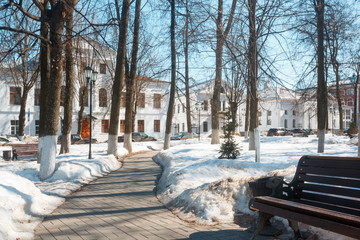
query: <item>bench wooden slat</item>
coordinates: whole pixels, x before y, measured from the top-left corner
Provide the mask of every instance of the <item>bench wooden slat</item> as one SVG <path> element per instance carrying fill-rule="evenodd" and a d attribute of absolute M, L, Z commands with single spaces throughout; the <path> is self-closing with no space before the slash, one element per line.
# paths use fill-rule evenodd
<path fill-rule="evenodd" d="M 301 212 L 297 212 L 279 207 L 263 203 L 257 201 L 253 201 L 250 205 L 252 208 L 257 209 L 262 212 L 264 212 L 275 216 L 279 216 L 288 219 L 301 222 L 317 227 L 334 232 L 339 233 L 346 236 L 355 238 L 359 240 L 360 234 L 360 228 L 354 226 L 333 221 L 329 220 L 330 219 L 323 218 L 316 216 L 312 216 Z"/>
<path fill-rule="evenodd" d="M 360 217 L 360 210 L 357 208 L 347 207 L 343 205 L 338 204 L 331 204 L 324 202 L 320 202 L 307 199 L 302 199 L 298 201 L 296 201 L 307 205 L 308 205 L 317 207 L 327 209 L 334 211 L 340 212 Z"/>
<path fill-rule="evenodd" d="M 345 158 L 341 157 L 315 156 L 307 156 L 299 162 L 300 166 L 311 166 L 325 168 L 350 169 L 360 169 L 360 158 Z"/>
<path fill-rule="evenodd" d="M 315 174 L 325 176 L 329 176 L 344 177 L 358 179 L 360 176 L 360 170 L 358 169 L 351 169 L 345 168 L 341 169 L 337 168 L 324 168 L 309 166 L 299 166 L 298 173 L 309 174 Z"/>
<path fill-rule="evenodd" d="M 341 196 L 336 197 L 334 196 L 325 195 L 308 192 L 305 192 L 301 193 L 301 201 L 308 200 L 316 202 L 322 202 L 326 204 L 339 205 L 349 208 L 356 209 L 355 211 L 351 210 L 347 211 L 349 213 L 355 214 L 359 216 L 360 208 L 359 210 L 360 204 L 360 200 L 342 198 Z"/>
<path fill-rule="evenodd" d="M 314 216 L 331 220 L 340 223 L 344 223 L 360 228 L 360 217 L 332 210 L 309 205 L 303 203 L 290 201 L 276 198 L 267 196 L 257 197 L 255 201 L 259 202 L 277 207 L 286 209 Z"/>
<path fill-rule="evenodd" d="M 302 174 L 298 174 L 297 179 L 297 180 L 302 182 L 306 181 L 315 183 L 330 184 L 328 185 L 342 186 L 358 188 L 360 189 L 360 179 L 340 178 L 331 177 L 327 176 L 309 175 L 301 173 Z"/>
<path fill-rule="evenodd" d="M 307 191 L 318 192 L 328 194 L 338 195 L 356 198 L 359 198 L 360 200 L 360 189 L 356 189 L 352 188 L 352 189 L 341 187 L 335 187 L 323 185 L 307 183 L 298 183 L 296 186 L 304 191 L 304 190 Z"/>

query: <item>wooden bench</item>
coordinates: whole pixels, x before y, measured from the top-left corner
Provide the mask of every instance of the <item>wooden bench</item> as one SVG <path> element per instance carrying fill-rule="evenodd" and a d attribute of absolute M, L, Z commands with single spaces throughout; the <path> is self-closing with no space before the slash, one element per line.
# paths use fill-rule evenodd
<path fill-rule="evenodd" d="M 300 237 L 298 222 L 300 222 L 353 238 L 360 239 L 360 158 L 323 156 L 303 156 L 299 161 L 294 178 L 290 184 L 283 183 L 282 195 L 278 197 L 270 196 L 264 196 L 256 197 L 250 200 L 249 205 L 250 209 L 259 211 L 258 225 L 252 239 L 255 239 L 267 220 L 273 216 L 277 216 L 288 219 L 290 227 L 294 230 L 296 237 Z"/>
<path fill-rule="evenodd" d="M 13 153 L 13 160 L 15 156 L 16 159 L 17 157 L 18 156 L 22 156 L 37 155 L 38 151 L 38 144 L 10 144 L 11 147 L 12 145 Z"/>

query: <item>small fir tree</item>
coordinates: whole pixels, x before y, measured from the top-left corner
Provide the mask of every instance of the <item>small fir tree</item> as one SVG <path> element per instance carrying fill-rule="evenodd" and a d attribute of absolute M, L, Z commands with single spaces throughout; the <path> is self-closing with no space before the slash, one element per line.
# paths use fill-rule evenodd
<path fill-rule="evenodd" d="M 221 154 L 218 158 L 225 159 L 234 159 L 239 155 L 240 155 L 239 147 L 235 140 L 233 136 L 237 125 L 236 122 L 232 122 L 232 118 L 229 109 L 225 114 L 225 123 L 223 127 L 223 129 L 225 137 L 225 141 L 221 144 L 219 152 Z"/>
<path fill-rule="evenodd" d="M 350 126 L 347 133 L 350 134 L 356 134 L 358 132 L 356 124 L 353 120 L 350 124 Z"/>

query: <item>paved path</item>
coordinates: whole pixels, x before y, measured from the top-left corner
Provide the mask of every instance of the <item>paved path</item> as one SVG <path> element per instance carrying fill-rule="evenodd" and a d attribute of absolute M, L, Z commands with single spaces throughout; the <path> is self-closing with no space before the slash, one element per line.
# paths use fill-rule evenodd
<path fill-rule="evenodd" d="M 44 219 L 43 223 L 37 227 L 35 239 L 49 240 L 54 239 L 60 240 L 65 239 L 83 240 L 88 239 L 119 239 L 123 240 L 132 239 L 194 239 L 205 240 L 218 239 L 225 240 L 234 239 L 243 240 L 250 239 L 250 234 L 245 231 L 241 231 L 239 226 L 233 224 L 210 226 L 201 226 L 185 222 L 179 219 L 163 206 L 157 199 L 154 194 L 155 180 L 161 172 L 159 166 L 152 161 L 152 156 L 157 152 L 147 152 L 130 157 L 126 159 L 123 168 L 95 181 L 67 198 L 65 203 Z"/>

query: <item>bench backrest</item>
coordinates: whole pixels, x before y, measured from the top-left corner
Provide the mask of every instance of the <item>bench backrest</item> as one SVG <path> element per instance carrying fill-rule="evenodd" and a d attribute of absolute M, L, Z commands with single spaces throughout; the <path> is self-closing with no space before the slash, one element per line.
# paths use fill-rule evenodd
<path fill-rule="evenodd" d="M 323 207 L 330 209 L 339 210 L 360 216 L 360 158 L 353 157 L 311 156 L 303 156 L 299 161 L 295 176 L 290 185 L 292 190 L 290 196 L 295 200 L 309 203 L 310 204 Z"/>

